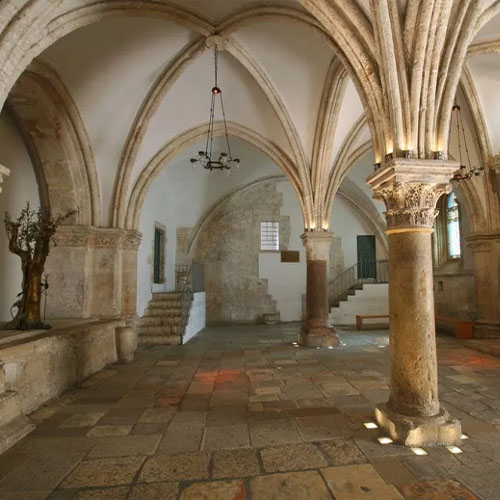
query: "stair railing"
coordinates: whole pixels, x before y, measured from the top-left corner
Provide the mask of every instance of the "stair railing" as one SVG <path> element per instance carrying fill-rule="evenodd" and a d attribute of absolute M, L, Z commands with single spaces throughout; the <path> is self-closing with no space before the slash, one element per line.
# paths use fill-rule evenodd
<path fill-rule="evenodd" d="M 204 266 L 203 264 L 196 262 L 192 262 L 185 275 L 185 281 L 181 293 L 180 303 L 181 309 L 181 339 L 183 338 L 188 324 L 191 306 L 193 299 L 194 293 L 205 291 Z"/>
<path fill-rule="evenodd" d="M 338 275 L 329 282 L 329 288 L 330 306 L 334 305 L 348 295 L 349 291 L 366 284 L 387 283 L 389 278 L 387 260 L 381 260 L 369 259 L 367 260 L 362 260 L 351 266 Z"/>

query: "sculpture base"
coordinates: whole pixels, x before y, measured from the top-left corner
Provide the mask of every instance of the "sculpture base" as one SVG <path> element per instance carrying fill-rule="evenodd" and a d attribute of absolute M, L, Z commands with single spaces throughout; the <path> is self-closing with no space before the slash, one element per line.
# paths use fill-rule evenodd
<path fill-rule="evenodd" d="M 429 417 L 406 416 L 398 413 L 393 410 L 386 404 L 382 404 L 375 408 L 375 417 L 380 427 L 386 430 L 395 442 L 411 447 L 419 447 L 433 445 L 451 445 L 459 443 L 461 438 L 461 425 L 458 420 L 450 416 L 446 410 L 441 409 L 439 414 L 435 416 Z"/>
<path fill-rule="evenodd" d="M 301 346 L 314 347 L 334 347 L 339 345 L 339 339 L 334 329 L 329 327 L 318 327 L 309 329 L 303 328 L 299 335 L 298 342 Z"/>

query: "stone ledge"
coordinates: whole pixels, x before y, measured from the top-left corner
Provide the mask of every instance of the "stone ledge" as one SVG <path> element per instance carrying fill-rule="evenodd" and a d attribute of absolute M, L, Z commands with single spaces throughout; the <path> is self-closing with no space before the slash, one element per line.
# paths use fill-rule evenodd
<path fill-rule="evenodd" d="M 116 329 L 126 325 L 123 319 L 111 319 L 113 320 L 59 321 L 60 326 L 49 330 L 38 330 L 30 332 L 18 332 L 4 331 L 6 337 L 0 347 L 0 357 L 5 375 L 5 390 L 14 391 L 18 394 L 20 408 L 23 414 L 28 414 L 50 399 L 57 396 L 68 388 L 117 360 Z"/>

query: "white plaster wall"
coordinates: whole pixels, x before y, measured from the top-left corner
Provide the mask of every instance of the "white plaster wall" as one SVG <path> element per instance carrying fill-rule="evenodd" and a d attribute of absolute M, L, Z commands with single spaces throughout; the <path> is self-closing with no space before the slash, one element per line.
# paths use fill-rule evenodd
<path fill-rule="evenodd" d="M 166 263 L 165 267 L 166 277 L 165 290 L 170 291 L 175 290 L 175 273 L 176 231 L 178 227 L 194 227 L 205 212 L 219 200 L 230 193 L 236 188 L 243 186 L 256 179 L 272 175 L 280 175 L 281 171 L 270 159 L 253 146 L 240 139 L 231 137 L 231 145 L 235 156 L 242 158 L 241 166 L 237 169 L 233 168 L 229 175 L 219 172 L 206 173 L 203 169 L 193 169 L 189 160 L 198 150 L 205 146 L 201 142 L 181 152 L 178 157 L 168 163 L 152 183 L 144 202 L 140 218 L 139 229 L 143 236 L 138 255 L 138 293 L 137 298 L 138 316 L 142 315 L 151 295 L 152 244 L 154 231 L 154 223 L 158 222 L 166 226 Z M 216 151 L 221 145 L 221 139 L 217 138 L 215 142 Z"/>
<path fill-rule="evenodd" d="M 137 18 L 117 18 L 103 21 L 80 29 L 63 38 L 44 51 L 41 57 L 55 67 L 74 99 L 89 135 L 99 178 L 102 208 L 102 224 L 108 225 L 112 192 L 117 168 L 125 141 L 136 114 L 153 83 L 161 72 L 173 59 L 180 50 L 195 38 L 195 34 L 173 23 L 160 20 Z M 156 151 L 149 151 L 150 157 Z M 171 116 L 171 122 L 177 121 Z"/>
<path fill-rule="evenodd" d="M 299 135 L 307 156 L 311 159 L 317 117 L 325 79 L 329 65 L 333 58 L 332 52 L 321 37 L 306 27 L 298 24 L 264 20 L 254 24 L 244 27 L 236 32 L 234 36 L 251 52 L 268 75 L 273 84 L 281 95 Z"/>
<path fill-rule="evenodd" d="M 356 211 L 342 198 L 338 196 L 334 198 L 331 220 L 331 228 L 335 235 L 342 237 L 342 248 L 344 259 L 344 266 L 346 269 L 357 262 L 357 235 L 367 235 L 374 234 L 373 230 L 361 215 Z"/>
<path fill-rule="evenodd" d="M 305 293 L 306 277 L 305 251 L 300 236 L 304 231 L 303 220 L 299 203 L 293 189 L 288 182 L 279 182 L 277 189 L 282 195 L 283 203 L 281 215 L 290 216 L 290 235 L 288 249 L 300 251 L 300 263 L 282 263 L 280 252 L 259 252 L 259 277 L 268 280 L 268 292 L 277 303 L 277 309 L 280 313 L 281 321 L 299 321 L 302 316 L 302 294 Z"/>
<path fill-rule="evenodd" d="M 193 294 L 193 301 L 191 306 L 189 319 L 183 339 L 183 343 L 187 342 L 198 334 L 202 330 L 206 327 L 206 311 L 205 292 L 199 292 Z"/>
<path fill-rule="evenodd" d="M 347 301 L 341 301 L 338 307 L 332 308 L 329 318 L 331 324 L 348 325 L 354 325 L 356 321 L 356 315 L 389 315 L 388 292 L 388 284 L 368 284 L 363 286 L 363 290 L 357 290 L 355 295 L 347 297 Z M 376 319 L 372 320 L 366 320 L 366 324 L 373 323 L 388 323 L 388 319 Z"/>
<path fill-rule="evenodd" d="M 500 54 L 488 54 L 474 57 L 467 61 L 467 66 L 472 75 L 484 116 L 492 147 L 492 152 L 495 156 L 500 150 L 500 113 L 498 113 L 498 103 L 500 83 Z"/>
<path fill-rule="evenodd" d="M 10 308 L 16 299 L 16 295 L 21 291 L 22 276 L 20 259 L 8 251 L 8 242 L 3 223 L 4 213 L 8 211 L 13 219 L 18 217 L 22 208 L 24 208 L 26 201 L 30 201 L 32 207 L 37 210 L 39 206 L 39 199 L 38 186 L 31 161 L 23 141 L 12 120 L 6 113 L 1 113 L 0 118 L 0 163 L 8 167 L 11 171 L 9 177 L 4 177 L 3 188 L 0 198 L 0 323 L 10 320 Z"/>
<path fill-rule="evenodd" d="M 268 290 L 277 304 L 277 310 L 281 313 L 281 321 L 299 321 L 302 317 L 302 295 L 306 290 L 306 268 L 305 253 L 300 236 L 304 231 L 300 207 L 292 188 L 288 182 L 279 182 L 278 189 L 283 194 L 283 205 L 281 209 L 281 216 L 290 216 L 290 237 L 288 250 L 300 250 L 300 263 L 280 263 L 280 253 L 272 253 L 260 252 L 259 257 L 259 277 L 268 280 Z M 344 266 L 348 267 L 357 262 L 357 235 L 375 234 L 359 213 L 343 199 L 337 196 L 334 201 L 332 212 L 332 228 L 334 235 L 341 238 Z"/>

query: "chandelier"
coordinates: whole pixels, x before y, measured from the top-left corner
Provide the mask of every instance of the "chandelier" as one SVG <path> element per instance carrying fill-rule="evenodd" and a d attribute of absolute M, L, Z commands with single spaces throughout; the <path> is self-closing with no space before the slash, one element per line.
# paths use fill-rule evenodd
<path fill-rule="evenodd" d="M 452 108 L 453 114 L 456 118 L 456 122 L 460 165 L 459 170 L 453 175 L 453 180 L 458 181 L 468 180 L 475 176 L 481 176 L 484 170 L 484 167 L 472 167 L 468 148 L 466 138 L 460 106 L 458 104 L 454 104 Z M 467 165 L 464 164 L 463 159 L 463 153 L 467 160 Z M 462 151 L 462 141 L 461 136 L 463 139 L 464 154 Z M 452 117 L 452 123 L 453 121 L 453 115 Z"/>
<path fill-rule="evenodd" d="M 218 85 L 218 49 L 215 45 L 214 52 L 214 85 L 211 90 L 211 104 L 205 150 L 198 152 L 198 157 L 190 160 L 193 166 L 201 165 L 205 169 L 209 171 L 216 170 L 225 170 L 229 171 L 233 165 L 239 166 L 240 160 L 232 157 L 228 133 L 225 113 L 222 95 L 222 91 Z M 219 100 L 223 120 L 225 140 L 227 147 L 227 152 L 221 152 L 216 160 L 216 153 L 213 152 L 214 126 L 214 118 L 216 101 Z"/>

